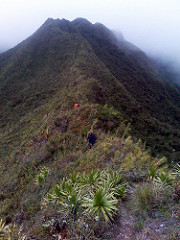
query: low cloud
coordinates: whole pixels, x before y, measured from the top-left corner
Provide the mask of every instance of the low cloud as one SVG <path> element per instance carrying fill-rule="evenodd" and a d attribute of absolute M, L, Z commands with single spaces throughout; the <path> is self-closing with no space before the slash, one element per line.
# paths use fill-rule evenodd
<path fill-rule="evenodd" d="M 78 17 L 82 17 L 86 18 L 93 23 L 100 22 L 109 28 L 119 32 L 122 32 L 124 37 L 127 41 L 131 42 L 151 56 L 174 61 L 178 67 L 180 64 L 180 33 L 179 29 L 180 23 L 180 0 L 153 0 L 149 1 L 139 0 L 98 0 L 100 1 L 90 0 L 85 1 L 81 0 L 68 0 L 64 1 L 58 0 L 39 0 L 35 1 L 29 0 L 9 0 L 5 1 L 2 1 L 0 11 L 0 30 L 1 34 L 0 43 L 0 52 L 13 47 L 17 44 L 25 39 L 36 31 L 48 17 L 57 18 L 65 18 L 71 21 Z"/>

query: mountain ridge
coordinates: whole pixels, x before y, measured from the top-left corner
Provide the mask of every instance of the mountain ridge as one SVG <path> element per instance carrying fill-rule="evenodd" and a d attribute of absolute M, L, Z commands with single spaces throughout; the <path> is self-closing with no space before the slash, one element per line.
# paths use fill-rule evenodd
<path fill-rule="evenodd" d="M 77 239 L 109 239 L 111 235 L 116 240 L 120 236 L 143 238 L 149 239 L 150 234 L 157 239 L 168 239 L 171 232 L 173 237 L 179 236 L 177 232 L 179 205 L 179 167 L 178 163 L 180 155 L 180 91 L 163 76 L 145 54 L 126 41 L 120 40 L 102 24 L 92 24 L 84 19 L 78 19 L 71 22 L 64 19 L 48 19 L 35 33 L 14 48 L 0 55 L 0 199 L 0 214 L 4 221 L 0 220 L 0 228 L 5 239 L 9 239 L 8 234 L 24 238 L 40 240 L 60 238 Z M 110 211 L 105 207 L 105 214 L 97 211 L 92 215 L 93 207 L 86 208 L 88 199 L 93 203 L 96 193 L 100 194 L 100 212 L 104 207 L 104 199 Z M 87 134 L 92 128 L 97 138 L 95 145 L 89 150 L 87 144 Z M 110 217 L 114 227 L 104 222 Z M 165 227 L 160 226 L 161 232 L 157 231 L 157 222 Z M 163 220 L 163 216 L 168 216 L 168 220 Z M 147 226 L 151 227 L 147 234 Z M 121 228 L 124 221 L 125 229 Z"/>
<path fill-rule="evenodd" d="M 13 118 L 13 114 L 20 117 L 37 107 L 43 104 L 55 94 L 61 95 L 64 91 L 71 90 L 75 96 L 78 90 L 80 98 L 75 101 L 85 102 L 89 101 L 94 103 L 109 104 L 122 112 L 133 125 L 133 133 L 148 143 L 153 141 L 153 137 L 148 137 L 154 130 L 158 137 L 155 144 L 157 144 L 161 133 L 165 131 L 163 123 L 170 130 L 177 131 L 180 118 L 180 101 L 179 90 L 175 87 L 166 82 L 152 63 L 142 51 L 133 47 L 126 41 L 118 40 L 114 34 L 102 24 L 98 23 L 93 24 L 87 20 L 82 18 L 78 18 L 72 21 L 48 18 L 45 22 L 34 34 L 12 49 L 0 55 L 0 85 L 1 95 L 0 99 L 3 104 L 1 107 L 2 119 L 3 124 L 7 125 L 10 114 L 10 123 Z M 165 135 L 162 140 L 165 141 Z"/>

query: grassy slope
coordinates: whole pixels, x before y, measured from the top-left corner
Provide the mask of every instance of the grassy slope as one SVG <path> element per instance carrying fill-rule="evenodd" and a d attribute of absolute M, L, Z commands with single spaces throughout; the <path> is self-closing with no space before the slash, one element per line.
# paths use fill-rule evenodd
<path fill-rule="evenodd" d="M 74 171 L 88 171 L 96 167 L 101 168 L 113 168 L 115 152 L 119 150 L 126 174 L 134 169 L 137 173 L 140 180 L 146 172 L 152 157 L 143 150 L 142 157 L 136 162 L 137 158 L 133 148 L 133 141 L 126 146 L 122 136 L 128 120 L 135 123 L 143 133 L 151 134 L 153 139 L 157 136 L 156 131 L 152 135 L 152 130 L 157 122 L 152 119 L 124 83 L 118 79 L 99 53 L 97 55 L 96 49 L 90 40 L 85 40 L 66 20 L 60 27 L 58 20 L 54 21 L 48 20 L 45 25 L 41 27 L 37 33 L 15 48 L 0 56 L 1 78 L 1 99 L 4 103 L 0 106 L 1 116 L 0 145 L 1 149 L 0 172 L 0 210 L 4 217 L 10 216 L 14 220 L 20 215 L 20 208 L 25 216 L 25 221 L 32 234 L 37 235 L 42 234 L 42 220 L 43 214 L 40 210 L 40 201 L 43 195 L 61 178 Z M 44 186 L 38 187 L 35 183 L 35 176 L 42 165 L 48 166 L 52 173 Z M 95 128 L 98 138 L 98 143 L 91 152 L 87 152 L 86 137 L 87 131 L 96 121 Z M 168 124 L 159 122 L 164 125 L 165 137 L 169 136 Z M 73 109 L 73 105 L 76 101 L 82 106 L 78 109 Z M 175 130 L 176 137 L 170 136 L 175 142 L 179 133 Z M 164 140 L 162 136 L 159 140 L 164 144 Z M 111 107 L 111 105 L 120 110 L 119 112 Z M 106 102 L 108 106 L 102 107 Z M 35 227 L 38 222 L 39 229 Z M 138 172 L 140 167 L 143 172 Z M 148 125 L 152 123 L 152 129 Z"/>
<path fill-rule="evenodd" d="M 1 117 L 1 123 L 2 131 L 8 132 L 15 122 L 26 114 L 49 101 L 53 101 L 55 94 L 63 95 L 63 91 L 69 91 L 75 93 L 77 97 L 75 101 L 82 103 L 89 101 L 95 103 L 106 104 L 111 105 L 125 114 L 127 119 L 132 125 L 132 132 L 137 136 L 143 139 L 152 148 L 153 153 L 160 152 L 168 157 L 170 163 L 173 160 L 171 156 L 174 148 L 175 152 L 174 160 L 178 161 L 179 155 L 179 140 L 180 132 L 179 128 L 180 110 L 180 95 L 178 89 L 162 81 L 162 77 L 158 74 L 144 54 L 139 50 L 130 50 L 122 46 L 122 42 L 118 42 L 110 31 L 100 24 L 93 25 L 86 20 L 78 19 L 71 23 L 65 20 L 55 20 L 49 19 L 36 33 L 15 48 L 1 55 L 0 60 L 1 79 L 0 98 L 2 103 L 0 107 Z M 2 140 L 4 133 L 1 133 Z M 125 45 L 130 46 L 126 42 Z"/>
<path fill-rule="evenodd" d="M 130 51 L 125 49 L 113 36 L 111 32 L 103 26 L 99 24 L 92 25 L 85 20 L 80 20 L 76 19 L 74 23 L 78 29 L 91 45 L 94 51 L 116 79 L 125 87 L 132 99 L 131 98 L 130 105 L 127 100 L 124 105 L 120 100 L 115 99 L 115 101 L 107 97 L 107 102 L 112 104 L 115 107 L 126 113 L 128 119 L 133 125 L 133 132 L 149 144 L 153 149 L 153 151 L 161 151 L 170 158 L 174 148 L 177 154 L 176 158 L 178 161 L 179 155 L 179 141 L 180 131 L 179 127 L 180 117 L 180 97 L 179 90 L 166 82 L 163 79 L 158 73 L 144 53 L 139 50 Z M 118 91 L 112 95 L 116 96 Z"/>
<path fill-rule="evenodd" d="M 20 83 L 14 87 L 11 75 L 8 75 L 7 82 L 2 80 L 2 84 L 3 93 L 8 92 L 7 98 L 2 98 L 8 102 L 8 107 L 2 117 L 1 140 L 1 187 L 1 213 L 11 215 L 18 212 L 24 202 L 29 201 L 28 198 L 35 198 L 34 194 L 29 192 L 37 170 L 41 165 L 48 162 L 50 166 L 56 157 L 58 151 L 62 151 L 65 156 L 61 159 L 62 165 L 62 174 L 65 174 L 64 169 L 69 162 L 65 160 L 73 158 L 73 154 L 84 158 L 87 149 L 85 141 L 87 132 L 94 121 L 89 116 L 95 114 L 91 110 L 90 106 L 84 107 L 81 118 L 82 123 L 78 121 L 78 116 L 72 111 L 73 103 L 78 102 L 82 107 L 90 98 L 90 103 L 98 101 L 104 103 L 104 95 L 100 96 L 99 91 L 102 87 L 95 77 L 102 76 L 106 76 L 107 82 L 106 89 L 108 94 L 108 88 L 111 87 L 112 80 L 117 81 L 104 66 L 102 62 L 97 58 L 88 42 L 84 41 L 81 36 L 75 33 L 63 33 L 58 29 L 60 35 L 58 38 L 59 44 L 58 52 L 53 50 L 54 39 L 52 40 L 50 24 L 48 31 L 48 36 L 41 35 L 41 30 L 25 42 L 27 46 L 19 45 L 15 50 L 19 60 L 23 59 L 24 50 L 22 47 L 34 53 L 33 61 L 31 66 L 34 76 L 25 75 L 29 84 L 28 88 L 25 88 L 26 82 L 18 75 Z M 3 68 L 2 76 L 7 75 L 11 68 L 13 69 L 17 63 L 3 55 L 1 59 L 6 68 Z M 119 125 L 119 120 L 111 119 L 112 123 L 106 123 L 106 118 L 101 125 L 105 125 L 105 130 L 113 128 L 113 123 L 117 128 Z M 67 156 L 62 143 L 66 137 L 68 140 L 70 134 L 70 146 L 65 144 L 66 151 L 68 151 Z M 52 43 L 48 45 L 48 49 L 44 48 L 41 41 L 51 39 Z M 74 35 L 74 45 L 63 46 L 61 42 L 68 44 L 68 39 L 72 39 Z M 41 47 L 34 39 L 39 38 L 38 34 L 40 34 Z M 62 57 L 67 59 L 63 66 L 59 65 L 62 61 Z M 66 130 L 67 121 L 69 126 L 68 127 L 68 133 L 62 129 L 62 124 Z M 74 148 L 77 144 L 81 149 L 80 153 Z M 5 61 L 11 62 L 12 66 L 7 66 Z M 24 96 L 23 101 L 18 102 L 18 99 L 22 100 L 22 96 Z M 47 142 L 47 134 L 51 136 Z M 56 163 L 53 170 L 57 171 Z M 41 56 L 36 60 L 35 55 Z M 56 172 L 55 175 L 59 176 L 60 172 Z M 86 74 L 82 70 L 86 67 Z M 97 97 L 94 101 L 94 92 Z M 74 152 L 71 157 L 71 151 L 76 151 Z M 49 57 L 44 57 L 45 53 Z M 53 78 L 53 82 L 51 84 L 51 78 Z M 119 88 L 124 87 L 119 84 Z M 79 129 L 83 134 L 79 134 Z M 6 110 L 2 107 L 1 111 Z M 90 62 L 90 68 L 87 67 Z M 13 116 L 16 112 L 16 118 Z M 55 26 L 53 25 L 52 33 Z M 28 194 L 25 193 L 27 188 Z M 53 56 L 49 56 L 52 52 Z M 38 199 L 41 196 L 37 195 Z M 89 114 L 86 118 L 86 114 Z"/>
<path fill-rule="evenodd" d="M 19 145 L 27 132 L 21 129 L 35 128 L 34 123 L 34 118 L 41 119 L 40 114 L 44 113 L 44 109 L 46 114 L 54 110 L 57 103 L 61 106 L 64 102 L 67 108 L 72 107 L 77 100 L 81 105 L 89 101 L 94 103 L 98 102 L 104 104 L 108 98 L 114 101 L 112 91 L 117 91 L 117 100 L 120 100 L 124 106 L 131 97 L 123 86 L 112 75 L 95 54 L 88 42 L 75 32 L 62 31 L 58 26 L 50 21 L 45 24 L 46 32 L 43 25 L 37 33 L 15 48 L 11 50 L 6 54 L 1 56 L 1 93 L 1 99 L 5 103 L 1 105 L 1 144 L 2 150 L 1 154 L 3 158 L 8 156 L 9 149 L 13 149 L 15 144 Z M 29 71 L 30 75 L 25 72 L 22 78 L 22 71 Z M 19 72 L 17 67 L 18 63 L 21 68 Z M 14 76 L 14 71 L 18 72 Z M 27 54 L 28 50 L 31 54 Z"/>
<path fill-rule="evenodd" d="M 56 109 L 48 115 L 44 114 L 42 119 L 37 121 L 37 125 L 35 129 L 29 129 L 33 136 L 28 136 L 19 148 L 19 151 L 15 153 L 6 165 L 1 166 L 1 200 L 0 204 L 1 208 L 1 214 L 5 219 L 10 218 L 16 222 L 24 223 L 24 231 L 27 236 L 35 237 L 38 239 L 51 239 L 52 235 L 51 231 L 43 227 L 43 221 L 58 218 L 60 222 L 61 214 L 57 212 L 56 206 L 45 209 L 41 207 L 43 199 L 47 192 L 54 186 L 64 177 L 68 177 L 71 173 L 75 173 L 84 171 L 87 173 L 93 169 L 111 169 L 123 175 L 126 181 L 133 188 L 147 179 L 148 169 L 153 159 L 149 152 L 145 151 L 144 147 L 141 142 L 136 142 L 132 137 L 123 136 L 126 128 L 124 117 L 121 113 L 110 107 L 92 104 L 83 105 L 78 109 L 71 109 L 67 110 L 63 104 L 60 108 L 57 102 Z M 92 125 L 97 136 L 98 140 L 92 150 L 87 150 L 87 132 Z M 43 165 L 50 169 L 50 174 L 46 180 L 40 185 L 36 185 L 36 177 Z M 172 206 L 169 202 L 165 210 L 169 215 Z M 177 211 L 177 203 L 174 207 L 174 211 Z"/>

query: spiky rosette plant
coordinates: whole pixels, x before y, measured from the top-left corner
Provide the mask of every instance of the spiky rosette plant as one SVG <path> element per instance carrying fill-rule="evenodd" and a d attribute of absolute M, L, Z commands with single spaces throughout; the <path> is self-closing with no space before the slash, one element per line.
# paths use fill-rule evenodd
<path fill-rule="evenodd" d="M 160 171 L 156 178 L 156 181 L 163 184 L 171 185 L 173 181 L 172 175 L 170 173 L 162 171 L 161 173 Z"/>
<path fill-rule="evenodd" d="M 154 179 L 156 177 L 157 173 L 157 167 L 153 165 L 152 165 L 148 168 L 148 172 L 147 177 L 150 179 Z"/>
<path fill-rule="evenodd" d="M 113 220 L 113 216 L 114 216 L 117 210 L 116 204 L 117 206 L 118 200 L 114 197 L 113 193 L 107 193 L 106 194 L 105 189 L 100 188 L 94 192 L 90 192 L 89 196 L 88 196 L 83 199 L 83 204 L 81 205 L 85 208 L 85 212 L 86 214 L 94 217 L 94 219 L 104 219 L 106 223 L 110 221 L 108 220 Z"/>
<path fill-rule="evenodd" d="M 90 173 L 83 172 L 80 178 L 80 183 L 83 187 L 87 187 L 93 189 L 101 185 L 102 177 L 102 172 L 101 174 L 100 170 L 94 170 L 94 169 L 89 172 Z"/>
<path fill-rule="evenodd" d="M 108 222 L 109 220 L 113 220 L 113 218 L 117 210 L 116 206 L 118 202 L 117 197 L 125 195 L 126 190 L 122 182 L 122 177 L 118 173 L 114 173 L 111 171 L 107 171 L 93 170 L 88 173 L 83 172 L 82 174 L 72 174 L 67 178 L 63 179 L 60 183 L 55 186 L 50 193 L 48 193 L 44 199 L 45 206 L 49 203 L 55 204 L 59 209 L 59 211 L 67 216 L 73 216 L 74 219 L 83 217 L 95 220 L 99 219 Z"/>
<path fill-rule="evenodd" d="M 70 179 L 72 183 L 76 183 L 80 181 L 80 174 L 78 173 L 73 173 L 75 172 L 71 173 L 69 179 Z"/>
<path fill-rule="evenodd" d="M 122 175 L 117 172 L 110 170 L 111 171 L 106 172 L 108 171 L 104 172 L 103 186 L 106 190 L 107 191 L 111 193 L 113 193 L 113 195 L 117 197 L 121 197 L 125 196 L 126 190 L 125 185 L 123 180 Z"/>
<path fill-rule="evenodd" d="M 63 179 L 61 183 L 57 185 L 53 188 L 52 192 L 47 194 L 44 200 L 45 203 L 53 202 L 58 205 L 59 205 L 59 208 L 60 212 L 63 212 L 67 214 L 71 214 L 76 215 L 79 208 L 81 204 L 82 198 L 82 191 L 79 186 L 78 184 L 74 183 L 70 180 Z"/>

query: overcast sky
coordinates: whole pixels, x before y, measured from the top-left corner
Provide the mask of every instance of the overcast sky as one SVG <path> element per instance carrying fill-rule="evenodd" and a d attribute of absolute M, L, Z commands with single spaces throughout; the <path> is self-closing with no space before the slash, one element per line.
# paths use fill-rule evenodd
<path fill-rule="evenodd" d="M 98 22 L 102 23 L 112 30 L 121 31 L 126 39 L 148 53 L 157 54 L 163 56 L 168 56 L 177 60 L 180 62 L 180 0 L 0 0 L 0 50 L 9 48 L 14 46 L 29 36 L 39 28 L 47 18 L 65 18 L 69 20 L 73 20 L 78 17 L 82 17 L 86 18 L 93 23 Z"/>

